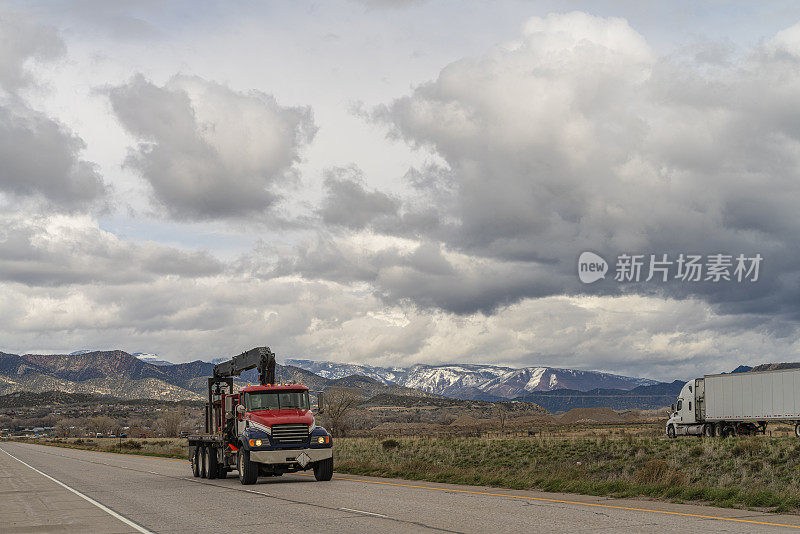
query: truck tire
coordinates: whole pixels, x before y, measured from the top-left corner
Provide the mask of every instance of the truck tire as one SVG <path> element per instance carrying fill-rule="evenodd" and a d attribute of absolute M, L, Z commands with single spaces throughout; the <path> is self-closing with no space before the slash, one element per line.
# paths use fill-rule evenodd
<path fill-rule="evenodd" d="M 201 445 L 198 448 L 199 476 L 202 478 L 207 478 L 206 467 L 206 458 L 205 460 L 206 452 L 206 448 Z"/>
<path fill-rule="evenodd" d="M 796 437 L 800 437 L 800 422 L 797 422 L 795 426 L 795 435 Z"/>
<path fill-rule="evenodd" d="M 676 437 L 676 433 L 675 428 L 672 424 L 667 427 L 667 435 L 670 439 L 674 439 Z"/>
<path fill-rule="evenodd" d="M 724 435 L 725 424 L 724 426 L 722 422 L 718 422 L 714 424 L 714 435 L 717 437 L 723 438 L 727 436 Z"/>
<path fill-rule="evenodd" d="M 196 477 L 200 477 L 201 473 L 200 464 L 200 455 L 198 446 L 193 446 L 191 450 L 192 450 L 191 460 L 193 476 Z"/>
<path fill-rule="evenodd" d="M 315 463 L 313 468 L 314 472 L 315 479 L 318 481 L 329 481 L 332 479 L 333 471 L 333 458 L 327 458 L 329 459 L 322 460 Z"/>
<path fill-rule="evenodd" d="M 205 460 L 205 477 L 208 479 L 213 479 L 217 478 L 218 470 L 218 465 L 216 452 L 213 446 L 209 445 L 210 446 L 205 447 L 204 462 Z"/>
<path fill-rule="evenodd" d="M 714 437 L 714 428 L 713 424 L 708 423 L 703 426 L 703 436 L 706 437 Z"/>
<path fill-rule="evenodd" d="M 254 462 L 250 461 L 250 456 L 249 451 L 240 449 L 237 458 L 237 468 L 239 472 L 239 478 L 242 485 L 247 485 L 256 484 L 258 477 L 258 465 Z"/>

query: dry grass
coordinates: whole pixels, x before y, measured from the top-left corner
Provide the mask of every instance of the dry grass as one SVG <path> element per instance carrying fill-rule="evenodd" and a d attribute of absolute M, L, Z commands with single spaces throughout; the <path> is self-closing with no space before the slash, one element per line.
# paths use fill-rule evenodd
<path fill-rule="evenodd" d="M 800 440 L 793 438 L 767 438 L 763 437 L 701 440 L 697 438 L 670 440 L 660 438 L 628 436 L 622 439 L 594 438 L 553 439 L 527 438 L 499 439 L 473 438 L 402 437 L 393 439 L 397 444 L 370 438 L 349 438 L 335 440 L 334 449 L 336 470 L 356 474 L 456 483 L 624 497 L 643 496 L 681 501 L 700 501 L 728 507 L 768 508 L 777 511 L 800 511 L 800 486 L 797 475 L 800 464 Z"/>
<path fill-rule="evenodd" d="M 25 442 L 43 444 L 77 449 L 151 456 L 188 459 L 187 444 L 186 439 L 170 438 L 154 438 L 132 439 L 124 438 L 120 440 L 116 438 L 40 438 L 34 439 L 19 440 Z"/>

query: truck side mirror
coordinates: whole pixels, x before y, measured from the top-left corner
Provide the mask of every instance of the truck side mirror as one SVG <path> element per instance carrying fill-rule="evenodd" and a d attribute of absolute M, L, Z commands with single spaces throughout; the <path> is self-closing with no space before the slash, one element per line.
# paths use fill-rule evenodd
<path fill-rule="evenodd" d="M 322 414 L 324 411 L 324 394 L 320 391 L 317 395 L 317 402 L 318 406 L 317 413 Z"/>
<path fill-rule="evenodd" d="M 671 406 L 671 411 L 673 412 L 677 411 L 676 410 L 674 402 Z"/>
<path fill-rule="evenodd" d="M 240 404 L 238 404 L 236 408 L 236 412 L 239 414 L 244 414 L 246 410 L 245 409 L 244 405 Z"/>

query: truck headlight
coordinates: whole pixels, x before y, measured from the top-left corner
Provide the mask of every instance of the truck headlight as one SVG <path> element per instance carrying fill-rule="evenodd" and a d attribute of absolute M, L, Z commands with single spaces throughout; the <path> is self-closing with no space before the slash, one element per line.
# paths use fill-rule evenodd
<path fill-rule="evenodd" d="M 262 440 L 258 439 L 256 440 L 255 441 L 255 446 L 257 447 L 261 447 L 262 445 Z"/>
<path fill-rule="evenodd" d="M 325 442 L 325 437 L 321 436 L 317 438 L 317 442 L 320 444 L 324 444 Z"/>

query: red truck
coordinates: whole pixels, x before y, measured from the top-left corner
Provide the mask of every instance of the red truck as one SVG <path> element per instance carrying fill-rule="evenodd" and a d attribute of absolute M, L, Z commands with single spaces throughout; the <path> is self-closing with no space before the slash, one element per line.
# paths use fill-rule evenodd
<path fill-rule="evenodd" d="M 285 473 L 312 469 L 317 481 L 328 481 L 333 477 L 332 436 L 322 427 L 317 425 L 310 407 L 309 389 L 301 384 L 275 384 L 275 357 L 268 347 L 257 347 L 214 366 L 213 376 L 208 378 L 208 401 L 205 408 L 205 434 L 188 436 L 191 463 L 194 476 L 212 479 L 226 477 L 228 472 L 237 470 L 241 484 L 254 484 L 260 476 L 279 476 Z M 260 385 L 243 387 L 238 391 L 234 391 L 234 378 L 244 371 L 258 368 Z"/>

